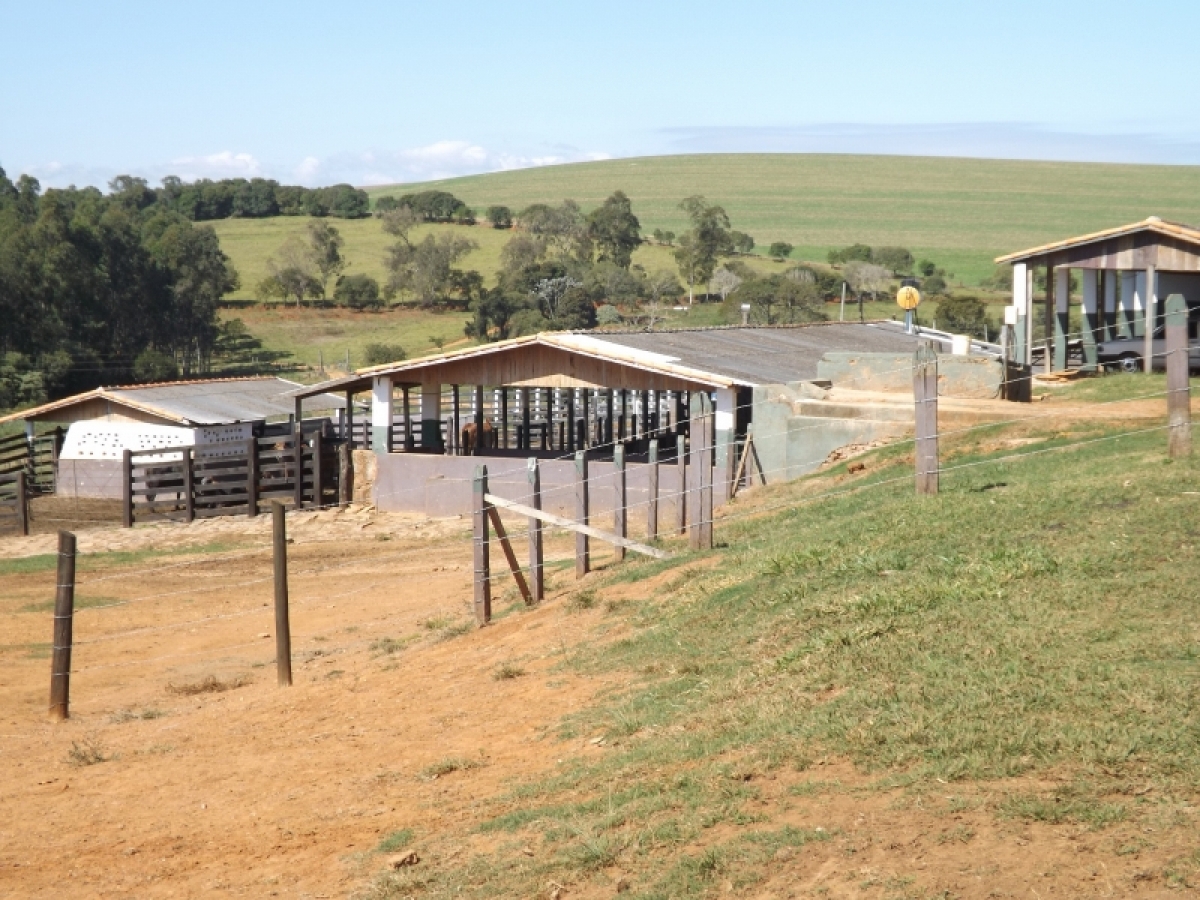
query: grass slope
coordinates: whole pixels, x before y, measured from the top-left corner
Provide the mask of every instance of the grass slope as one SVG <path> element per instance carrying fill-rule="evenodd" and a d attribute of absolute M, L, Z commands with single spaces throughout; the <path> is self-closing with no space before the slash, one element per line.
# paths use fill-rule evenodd
<path fill-rule="evenodd" d="M 507 798 L 482 802 L 474 852 L 460 857 L 463 838 L 430 836 L 414 845 L 428 865 L 381 876 L 370 894 L 376 898 L 534 896 L 547 884 L 564 884 L 584 896 L 601 896 L 614 871 L 625 874 L 630 897 L 749 896 L 787 854 L 832 839 L 847 856 L 871 841 L 787 823 L 788 811 L 762 799 L 777 777 L 796 799 L 816 792 L 835 800 L 886 794 L 891 805 L 943 816 L 947 840 L 970 843 L 974 833 L 956 822 L 966 808 L 998 823 L 1054 823 L 1080 834 L 1110 832 L 1115 855 L 1150 846 L 1186 846 L 1200 780 L 1200 644 L 1194 576 L 1200 563 L 1200 465 L 1165 461 L 1164 431 L 1040 452 L 1110 434 L 1089 425 L 1072 431 L 989 428 L 945 442 L 943 464 L 993 461 L 945 474 L 939 497 L 914 497 L 907 446 L 891 447 L 865 458 L 866 473 L 850 477 L 845 467 L 740 501 L 717 527 L 721 549 L 668 562 L 631 560 L 601 575 L 572 606 L 611 635 L 565 660 L 563 666 L 605 677 L 614 687 L 598 704 L 566 719 L 560 738 L 606 743 L 603 755 L 565 761 L 554 777 L 513 786 Z M 1196 887 L 1200 854 L 1183 854 L 1145 878 Z M 849 759 L 858 783 L 829 782 L 817 766 Z M 863 895 L 925 897 L 914 867 L 911 891 Z"/>
<path fill-rule="evenodd" d="M 676 204 L 684 197 L 700 193 L 725 206 L 736 228 L 753 234 L 761 248 L 778 239 L 795 244 L 797 258 L 822 259 L 828 248 L 856 243 L 907 246 L 916 254 L 930 256 L 971 284 L 992 270 L 990 259 L 1002 253 L 1155 215 L 1168 219 L 1200 222 L 1200 167 L 1125 165 L 942 158 L 801 154 L 712 154 L 625 159 L 555 166 L 368 189 L 374 197 L 431 189 L 448 190 L 481 211 L 493 203 L 519 209 L 533 202 L 554 203 L 570 197 L 590 209 L 617 188 L 628 193 L 646 232 L 658 228 L 682 231 L 687 226 Z"/>

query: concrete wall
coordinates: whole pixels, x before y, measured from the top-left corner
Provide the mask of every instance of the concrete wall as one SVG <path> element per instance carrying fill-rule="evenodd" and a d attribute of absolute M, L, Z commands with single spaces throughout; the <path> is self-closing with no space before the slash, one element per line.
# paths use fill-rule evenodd
<path fill-rule="evenodd" d="M 123 495 L 122 472 L 122 460 L 94 459 L 64 460 L 59 459 L 55 493 L 59 497 L 121 499 Z"/>
<path fill-rule="evenodd" d="M 818 379 L 831 381 L 837 387 L 859 390 L 887 392 L 912 392 L 912 354 L 829 352 L 818 362 Z M 1000 360 L 985 356 L 957 356 L 945 354 L 938 357 L 939 393 L 944 396 L 980 399 L 999 398 L 1003 379 L 1003 365 Z"/>
<path fill-rule="evenodd" d="M 524 455 L 466 457 L 395 453 L 377 455 L 373 499 L 379 510 L 420 512 L 432 517 L 472 514 L 472 482 L 476 466 L 487 465 L 491 492 L 519 503 L 528 503 L 529 495 Z M 573 460 L 545 459 L 540 462 L 543 510 L 572 519 L 575 514 L 575 469 Z M 612 522 L 612 463 L 589 460 L 591 524 L 607 529 Z M 627 461 L 626 470 L 628 520 L 631 533 L 643 533 L 648 513 L 648 465 Z M 679 483 L 675 460 L 659 464 L 659 527 L 663 533 L 674 527 Z M 714 506 L 724 503 L 720 490 L 714 490 Z"/>
<path fill-rule="evenodd" d="M 820 399 L 821 393 L 810 384 L 800 383 L 757 387 L 753 395 L 754 443 L 758 460 L 768 484 L 794 479 L 817 469 L 833 451 L 851 445 L 898 439 L 911 431 L 913 426 L 913 408 L 888 405 L 846 404 L 828 403 Z"/>

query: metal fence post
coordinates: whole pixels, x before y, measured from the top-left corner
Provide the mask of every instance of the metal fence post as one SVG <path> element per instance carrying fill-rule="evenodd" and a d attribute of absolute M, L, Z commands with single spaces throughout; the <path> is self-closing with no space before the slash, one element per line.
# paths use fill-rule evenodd
<path fill-rule="evenodd" d="M 490 540 L 487 507 L 485 496 L 488 492 L 487 466 L 478 466 L 473 481 L 474 598 L 474 607 L 477 623 L 481 626 L 488 624 L 491 617 L 490 549 Z"/>
<path fill-rule="evenodd" d="M 73 637 L 73 618 L 76 559 L 76 539 L 73 533 L 60 530 L 57 566 L 57 585 L 54 612 L 51 689 L 50 687 L 50 715 L 53 720 L 62 721 L 69 718 L 69 684 Z"/>

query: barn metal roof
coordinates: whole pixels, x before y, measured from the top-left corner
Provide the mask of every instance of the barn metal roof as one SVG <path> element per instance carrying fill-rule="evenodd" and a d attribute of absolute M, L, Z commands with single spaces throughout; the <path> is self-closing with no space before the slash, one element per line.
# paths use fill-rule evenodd
<path fill-rule="evenodd" d="M 255 377 L 200 380 L 143 385 L 104 387 L 0 418 L 0 423 L 17 419 L 53 419 L 54 413 L 99 399 L 185 426 L 217 425 L 268 419 L 293 414 L 295 407 L 292 392 L 301 387 L 299 383 L 275 377 Z M 329 394 L 321 397 L 321 409 L 343 408 L 344 398 Z"/>
<path fill-rule="evenodd" d="M 1070 249 L 1089 244 L 1142 232 L 1147 232 L 1195 244 L 1200 245 L 1200 230 L 1185 224 L 1166 221 L 1156 216 L 1150 216 L 1145 220 L 1114 228 L 1070 238 L 997 257 L 994 262 L 998 264 L 1020 262 L 1024 260 Z"/>
<path fill-rule="evenodd" d="M 695 383 L 697 387 L 721 388 L 802 381 L 817 378 L 817 363 L 827 351 L 906 353 L 915 351 L 919 337 L 907 334 L 895 323 L 824 323 L 796 326 L 744 327 L 739 326 L 635 332 L 544 333 L 363 369 L 349 376 L 292 391 L 294 397 L 309 397 L 323 391 L 361 391 L 370 389 L 373 377 L 388 374 L 403 382 L 419 382 L 421 371 L 498 355 L 549 347 Z"/>

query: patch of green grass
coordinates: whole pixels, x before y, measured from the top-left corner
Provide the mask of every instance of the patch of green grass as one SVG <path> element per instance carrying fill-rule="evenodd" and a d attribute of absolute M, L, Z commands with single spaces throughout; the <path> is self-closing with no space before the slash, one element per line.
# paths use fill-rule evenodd
<path fill-rule="evenodd" d="M 459 757 L 447 757 L 421 769 L 418 776 L 426 781 L 451 774 L 455 772 L 468 771 L 483 766 L 483 761 Z"/>
<path fill-rule="evenodd" d="M 109 761 L 115 758 L 96 735 L 89 735 L 78 741 L 73 741 L 67 755 L 67 764 L 77 767 L 85 767 Z"/>
<path fill-rule="evenodd" d="M 450 640 L 473 631 L 475 627 L 474 623 L 468 620 L 464 620 L 440 627 L 437 631 L 437 639 L 440 641 Z"/>
<path fill-rule="evenodd" d="M 236 545 L 218 542 L 209 544 L 157 550 L 153 549 L 134 551 L 108 551 L 80 554 L 77 559 L 77 573 L 98 569 L 138 564 L 155 558 L 183 555 L 200 555 L 226 552 Z M 54 570 L 57 566 L 58 554 L 40 554 L 31 556 L 6 559 L 0 559 L 0 575 L 27 574 Z"/>
<path fill-rule="evenodd" d="M 414 837 L 414 831 L 410 828 L 405 828 L 400 830 L 393 832 L 382 839 L 376 848 L 378 852 L 385 853 L 392 853 L 400 850 L 409 845 L 412 841 Z"/>
<path fill-rule="evenodd" d="M 73 610 L 103 607 L 121 602 L 118 598 L 99 596 L 83 597 L 75 596 Z M 41 613 L 54 611 L 56 601 L 51 600 L 23 605 L 16 612 L 29 613 Z"/>
<path fill-rule="evenodd" d="M 393 655 L 401 651 L 407 646 L 417 639 L 415 635 L 404 638 L 397 639 L 389 637 L 384 637 L 376 640 L 371 643 L 370 648 L 371 652 L 377 656 L 381 655 L 388 656 Z"/>
<path fill-rule="evenodd" d="M 517 665 L 510 663 L 504 663 L 497 667 L 493 674 L 493 679 L 498 681 L 515 679 L 526 675 L 527 671 L 523 668 Z"/>
<path fill-rule="evenodd" d="M 567 608 L 572 611 L 582 611 L 594 609 L 598 603 L 597 590 L 592 587 L 576 592 L 567 603 Z"/>
<path fill-rule="evenodd" d="M 131 709 L 127 709 L 119 710 L 110 715 L 109 721 L 114 724 L 119 724 L 131 721 L 144 720 L 153 720 L 165 716 L 165 713 L 160 710 L 149 708 L 139 712 Z"/>

